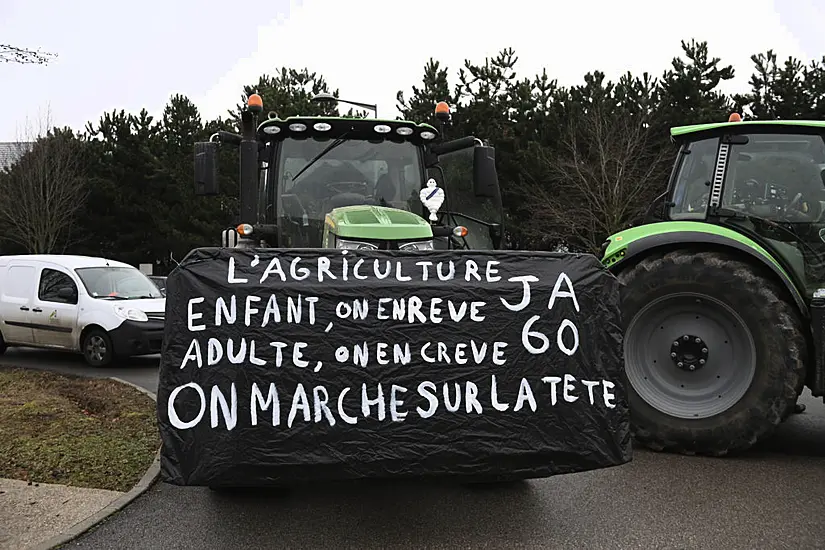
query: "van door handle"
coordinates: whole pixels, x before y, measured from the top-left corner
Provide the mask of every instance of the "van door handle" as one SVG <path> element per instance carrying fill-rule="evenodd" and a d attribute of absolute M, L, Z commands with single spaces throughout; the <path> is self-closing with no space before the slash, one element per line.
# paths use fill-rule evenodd
<path fill-rule="evenodd" d="M 21 306 L 19 309 L 23 311 L 27 311 L 30 309 L 26 306 Z"/>
<path fill-rule="evenodd" d="M 42 309 L 38 308 L 35 308 L 31 311 L 36 312 L 42 312 Z"/>

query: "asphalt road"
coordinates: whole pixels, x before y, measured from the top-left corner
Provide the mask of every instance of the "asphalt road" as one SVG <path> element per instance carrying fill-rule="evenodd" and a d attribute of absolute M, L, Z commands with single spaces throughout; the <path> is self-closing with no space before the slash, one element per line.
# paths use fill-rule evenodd
<path fill-rule="evenodd" d="M 67 547 L 87 549 L 336 548 L 553 548 L 736 549 L 825 548 L 825 404 L 806 395 L 807 411 L 790 419 L 774 439 L 744 457 L 723 459 L 684 457 L 636 450 L 632 463 L 610 469 L 556 477 L 485 490 L 440 484 L 412 483 L 352 483 L 304 488 L 285 495 L 272 492 L 220 495 L 203 488 L 182 488 L 158 483 L 131 505 Z M 2 362 L 60 371 L 123 378 L 155 391 L 157 383 L 157 358 L 137 359 L 120 368 L 97 370 L 87 368 L 78 357 L 46 352 L 8 351 Z"/>

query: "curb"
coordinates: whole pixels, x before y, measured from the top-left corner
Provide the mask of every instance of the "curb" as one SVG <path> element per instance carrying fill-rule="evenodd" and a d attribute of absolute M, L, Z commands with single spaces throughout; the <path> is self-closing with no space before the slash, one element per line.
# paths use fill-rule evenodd
<path fill-rule="evenodd" d="M 86 532 L 126 506 L 149 489 L 154 484 L 160 473 L 160 449 L 158 449 L 153 462 L 138 483 L 129 491 L 102 509 L 77 523 L 61 533 L 36 545 L 29 548 L 29 550 L 51 550 L 68 543 Z M 115 377 L 107 378 L 132 387 L 149 397 L 156 402 L 158 397 L 153 393 L 128 381 Z"/>

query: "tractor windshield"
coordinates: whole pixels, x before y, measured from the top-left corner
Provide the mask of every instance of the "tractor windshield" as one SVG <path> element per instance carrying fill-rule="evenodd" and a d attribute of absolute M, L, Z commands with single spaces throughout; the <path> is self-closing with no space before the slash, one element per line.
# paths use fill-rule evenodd
<path fill-rule="evenodd" d="M 289 139 L 283 141 L 278 151 L 276 163 L 278 222 L 285 247 L 321 247 L 326 214 L 336 207 L 367 204 L 390 207 L 425 215 L 418 194 L 424 183 L 421 159 L 418 147 L 408 142 L 344 140 L 328 151 L 307 168 L 307 164 L 334 142 L 327 139 Z"/>
<path fill-rule="evenodd" d="M 753 230 L 763 236 L 793 266 L 797 275 L 811 291 L 825 284 L 825 171 L 825 143 L 821 135 L 808 133 L 756 133 L 747 135 L 747 143 L 731 145 L 721 204 L 725 208 L 782 224 L 788 231 L 757 224 Z M 749 225 L 753 222 L 737 221 Z"/>

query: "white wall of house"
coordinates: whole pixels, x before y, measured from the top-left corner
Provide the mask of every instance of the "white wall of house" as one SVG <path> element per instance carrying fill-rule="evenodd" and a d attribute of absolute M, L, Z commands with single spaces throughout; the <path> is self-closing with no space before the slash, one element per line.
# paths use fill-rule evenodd
<path fill-rule="evenodd" d="M 22 154 L 26 152 L 31 146 L 32 142 L 0 142 L 0 171 L 10 168 Z"/>

